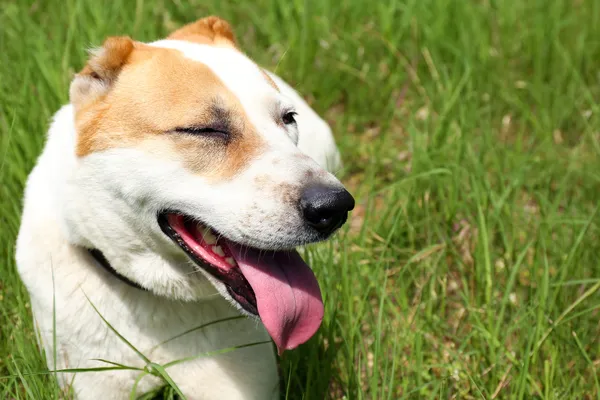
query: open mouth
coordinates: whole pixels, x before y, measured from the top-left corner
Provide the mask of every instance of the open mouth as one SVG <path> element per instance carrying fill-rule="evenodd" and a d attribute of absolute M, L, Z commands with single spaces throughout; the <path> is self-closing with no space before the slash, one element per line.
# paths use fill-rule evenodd
<path fill-rule="evenodd" d="M 164 233 L 180 246 L 194 262 L 198 266 L 202 268 L 224 284 L 229 294 L 239 303 L 242 308 L 251 314 L 258 315 L 255 293 L 242 273 L 227 244 L 227 240 L 221 237 L 212 229 L 196 222 L 180 213 L 160 213 L 159 218 L 159 224 Z"/>
<path fill-rule="evenodd" d="M 222 236 L 213 229 L 179 212 L 167 211 L 159 214 L 158 223 L 164 233 L 180 247 L 197 266 L 205 271 L 224 285 L 229 295 L 247 312 L 259 317 L 280 351 L 294 348 L 311 338 L 320 325 L 323 317 L 323 304 L 318 283 L 312 271 L 295 250 L 275 251 L 268 251 L 241 245 Z"/>

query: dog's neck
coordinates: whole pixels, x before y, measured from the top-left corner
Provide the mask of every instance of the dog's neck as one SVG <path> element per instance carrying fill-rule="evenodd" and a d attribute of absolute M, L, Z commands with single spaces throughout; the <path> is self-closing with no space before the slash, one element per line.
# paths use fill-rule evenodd
<path fill-rule="evenodd" d="M 147 290 L 137 283 L 118 273 L 110 264 L 106 258 L 100 250 L 96 249 L 88 249 L 88 251 L 95 260 L 97 264 L 117 279 L 131 287 L 136 288 L 140 290 L 146 291 Z"/>

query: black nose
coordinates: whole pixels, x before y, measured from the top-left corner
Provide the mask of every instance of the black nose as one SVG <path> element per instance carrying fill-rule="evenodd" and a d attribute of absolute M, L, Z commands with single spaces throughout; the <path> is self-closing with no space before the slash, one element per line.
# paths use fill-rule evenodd
<path fill-rule="evenodd" d="M 351 194 L 343 188 L 320 185 L 306 187 L 301 196 L 300 205 L 303 216 L 308 225 L 312 227 L 322 234 L 330 234 L 344 224 L 347 219 L 348 212 L 354 208 L 355 201 Z"/>

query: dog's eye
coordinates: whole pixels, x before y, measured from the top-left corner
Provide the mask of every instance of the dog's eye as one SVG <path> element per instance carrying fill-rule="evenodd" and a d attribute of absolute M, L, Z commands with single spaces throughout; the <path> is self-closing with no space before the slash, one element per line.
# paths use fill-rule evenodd
<path fill-rule="evenodd" d="M 173 130 L 178 133 L 184 133 L 194 135 L 210 137 L 220 137 L 225 139 L 229 138 L 229 133 L 226 131 L 221 129 L 217 129 L 210 127 L 180 127 Z"/>
<path fill-rule="evenodd" d="M 294 118 L 297 113 L 292 111 L 288 112 L 287 112 L 282 116 L 282 120 L 285 125 L 295 124 L 296 122 L 295 118 Z"/>

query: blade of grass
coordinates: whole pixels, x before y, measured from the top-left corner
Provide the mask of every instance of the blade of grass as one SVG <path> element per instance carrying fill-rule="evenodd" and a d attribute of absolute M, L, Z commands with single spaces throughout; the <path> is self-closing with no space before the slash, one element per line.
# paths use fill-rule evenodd
<path fill-rule="evenodd" d="M 269 344 L 272 342 L 270 341 L 263 341 L 255 342 L 247 344 L 218 350 L 209 352 L 201 353 L 197 355 L 176 360 L 167 363 L 162 366 L 166 368 L 185 362 L 204 357 L 211 357 L 217 355 L 223 354 L 240 349 L 259 345 L 264 344 Z"/>
<path fill-rule="evenodd" d="M 518 256 L 513 266 L 507 283 L 502 301 L 500 310 L 498 314 L 497 321 L 495 329 L 495 337 L 498 337 L 501 327 L 505 324 L 504 319 L 506 308 L 508 306 L 510 294 L 515 283 L 516 278 L 529 249 L 533 243 L 533 240 L 527 244 Z"/>
<path fill-rule="evenodd" d="M 582 302 L 593 294 L 600 289 L 600 282 L 598 282 L 581 295 L 581 296 L 568 307 L 564 310 L 552 325 L 542 336 L 535 346 L 534 348 L 534 352 L 537 352 L 543 343 L 555 328 L 559 325 L 566 316 Z M 533 354 L 531 352 L 530 356 Z"/>
<path fill-rule="evenodd" d="M 240 316 L 235 316 L 221 319 L 209 322 L 185 331 L 162 342 L 161 342 L 150 349 L 153 350 L 169 342 L 177 339 L 192 332 L 200 330 L 219 323 L 235 320 L 246 318 L 244 315 L 238 315 Z"/>
<path fill-rule="evenodd" d="M 84 291 L 84 295 L 90 304 L 103 321 L 109 328 L 115 334 L 143 360 L 148 364 L 152 362 L 132 344 L 115 329 L 103 316 L 95 306 Z"/>
<path fill-rule="evenodd" d="M 176 392 L 180 396 L 181 400 L 185 400 L 186 397 L 166 371 L 162 365 L 154 363 L 147 364 L 147 370 L 153 375 L 162 377 Z"/>
<path fill-rule="evenodd" d="M 112 365 L 121 367 L 134 370 L 138 370 L 143 371 L 143 369 L 142 368 L 129 366 L 115 362 L 103 359 L 97 358 L 91 360 L 98 361 Z"/>
<path fill-rule="evenodd" d="M 578 337 L 576 332 L 572 330 L 572 335 L 577 345 L 583 356 L 589 365 L 590 369 L 592 370 L 592 374 L 594 381 L 596 389 L 596 397 L 600 400 L 600 384 L 594 363 L 589 356 L 581 342 Z"/>
<path fill-rule="evenodd" d="M 24 376 L 34 376 L 49 375 L 57 373 L 69 373 L 92 372 L 106 371 L 119 370 L 142 370 L 138 368 L 120 367 L 114 366 L 116 367 L 104 367 L 82 368 L 72 368 L 53 370 L 28 373 L 21 374 Z M 15 378 L 20 376 L 15 374 L 16 375 L 10 375 L 0 376 L 0 380 L 5 379 Z"/>

